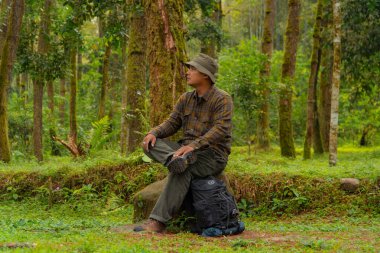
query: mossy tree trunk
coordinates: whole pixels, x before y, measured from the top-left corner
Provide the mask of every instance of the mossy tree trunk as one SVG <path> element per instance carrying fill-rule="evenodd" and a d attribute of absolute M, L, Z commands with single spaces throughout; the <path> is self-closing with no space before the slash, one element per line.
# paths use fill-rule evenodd
<path fill-rule="evenodd" d="M 70 104 L 69 108 L 70 108 L 69 112 L 70 132 L 70 138 L 72 142 L 73 143 L 77 144 L 77 125 L 76 108 L 77 86 L 77 58 L 76 60 L 77 52 L 76 47 L 72 47 L 70 50 L 70 65 L 71 69 L 70 84 Z"/>
<path fill-rule="evenodd" d="M 110 62 L 111 48 L 111 44 L 107 43 L 105 51 L 103 58 L 102 73 L 102 78 L 100 95 L 99 106 L 98 119 L 102 119 L 105 115 L 106 107 L 106 102 L 107 92 L 109 84 L 109 70 Z"/>
<path fill-rule="evenodd" d="M 329 150 L 329 162 L 330 166 L 335 166 L 337 162 L 338 123 L 339 109 L 339 99 L 340 77 L 341 53 L 341 14 L 340 7 L 341 9 L 341 4 L 340 0 L 333 0 L 333 25 L 334 29 L 333 50 L 333 68 L 331 96 L 331 114 L 330 127 Z"/>
<path fill-rule="evenodd" d="M 131 152 L 140 146 L 143 137 L 141 134 L 144 123 L 143 121 L 143 117 L 146 94 L 145 83 L 146 85 L 146 27 L 144 13 L 141 9 L 144 5 L 142 0 L 129 0 L 128 5 L 133 6 L 134 4 L 135 8 L 131 8 L 129 23 L 129 37 L 126 73 L 126 89 L 124 90 L 127 103 L 125 112 L 123 116 L 125 119 L 124 123 L 126 126 L 127 135 L 123 138 L 126 138 L 126 151 Z"/>
<path fill-rule="evenodd" d="M 47 91 L 48 101 L 49 115 L 48 113 L 50 127 L 49 128 L 50 143 L 51 149 L 51 155 L 57 156 L 61 155 L 59 148 L 56 141 L 55 142 L 54 138 L 56 135 L 56 129 L 55 108 L 55 103 L 54 98 L 55 94 L 54 89 L 54 82 L 50 79 L 47 83 Z"/>
<path fill-rule="evenodd" d="M 269 87 L 269 80 L 271 68 L 271 60 L 273 48 L 273 35 L 275 19 L 275 0 L 266 0 L 265 5 L 264 29 L 262 41 L 262 53 L 266 55 L 266 61 L 263 69 L 260 73 L 260 79 L 262 87 L 262 103 L 260 106 L 260 110 L 258 115 L 257 132 L 258 148 L 267 150 L 270 146 L 269 133 L 269 96 L 270 92 Z"/>
<path fill-rule="evenodd" d="M 129 37 L 129 35 L 125 34 L 122 41 L 121 52 L 122 69 L 121 76 L 122 84 L 121 82 L 122 87 L 121 88 L 122 92 L 121 111 L 121 119 L 120 142 L 120 151 L 122 155 L 126 155 L 127 146 L 128 130 L 128 126 L 126 121 L 127 119 L 127 113 L 126 115 L 127 109 L 127 93 L 126 95 L 127 89 L 126 81 L 127 75 L 126 77 L 127 65 L 127 49 Z M 123 25 L 126 30 L 129 26 L 129 17 L 127 17 L 128 11 L 128 6 L 129 5 L 125 4 L 123 10 L 124 16 Z"/>
<path fill-rule="evenodd" d="M 11 6 L 12 1 L 10 0 L 2 0 L 0 6 L 0 62 L 1 60 L 2 55 L 2 51 L 6 38 L 7 30 L 9 13 Z"/>
<path fill-rule="evenodd" d="M 313 37 L 313 45 L 311 59 L 310 73 L 308 85 L 307 115 L 306 130 L 304 145 L 304 153 L 303 155 L 304 159 L 311 159 L 311 146 L 313 142 L 314 131 L 315 125 L 315 121 L 316 95 L 316 90 L 317 86 L 318 76 L 320 61 L 320 52 L 321 54 L 320 45 L 320 34 L 322 14 L 323 5 L 322 4 L 322 0 L 318 0 L 316 17 L 314 26 Z"/>
<path fill-rule="evenodd" d="M 43 161 L 43 142 L 42 144 L 43 132 L 42 114 L 43 106 L 43 90 L 45 82 L 45 79 L 43 75 L 36 77 L 33 83 L 33 105 L 34 109 L 33 122 L 33 146 L 34 154 L 38 161 Z M 48 53 L 49 49 L 49 43 L 50 17 L 50 13 L 52 4 L 52 0 L 44 0 L 44 7 L 42 11 L 40 27 L 39 31 L 38 48 L 38 52 L 41 56 L 46 57 Z"/>
<path fill-rule="evenodd" d="M 329 151 L 330 116 L 331 118 L 331 96 L 332 74 L 333 57 L 332 32 L 332 6 L 330 1 L 326 1 L 324 7 L 322 23 L 321 38 L 321 68 L 319 92 L 319 106 L 318 108 L 320 131 L 324 153 Z"/>
<path fill-rule="evenodd" d="M 66 94 L 66 80 L 65 78 L 61 78 L 60 81 L 60 86 L 59 92 L 61 99 L 60 98 L 59 109 L 59 121 L 62 126 L 66 125 L 65 124 L 65 115 L 66 115 L 65 111 L 65 107 L 66 99 L 65 100 Z"/>
<path fill-rule="evenodd" d="M 17 1 L 12 1 L 10 12 L 8 18 L 7 32 L 4 40 L 3 48 L 0 48 L 2 52 L 1 60 L 0 65 L 0 161 L 7 162 L 11 161 L 10 142 L 9 144 L 8 129 L 7 102 L 7 91 L 9 84 L 11 74 L 16 56 L 17 46 L 18 48 L 19 37 L 25 6 L 25 0 L 19 0 Z"/>
<path fill-rule="evenodd" d="M 185 70 L 182 63 L 186 61 L 185 43 L 183 33 L 183 18 L 184 0 L 148 0 L 144 2 L 147 30 L 147 57 L 149 63 L 150 95 L 151 108 L 156 108 L 150 112 L 150 124 L 152 127 L 158 125 L 168 117 L 180 95 L 186 91 L 185 76 Z"/>
<path fill-rule="evenodd" d="M 294 81 L 297 48 L 299 40 L 299 19 L 301 6 L 300 5 L 300 0 L 288 0 L 288 6 L 289 10 L 287 24 L 286 32 L 284 57 L 282 67 L 282 79 L 281 77 L 282 86 L 279 92 L 279 134 L 281 151 L 281 155 L 287 157 L 296 157 L 293 136 L 292 113 L 292 100 Z"/>

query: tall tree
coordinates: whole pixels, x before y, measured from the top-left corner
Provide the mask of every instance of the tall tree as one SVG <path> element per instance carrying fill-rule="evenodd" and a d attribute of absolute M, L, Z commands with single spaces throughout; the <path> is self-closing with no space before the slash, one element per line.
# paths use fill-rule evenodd
<path fill-rule="evenodd" d="M 131 8 L 129 24 L 129 37 L 127 63 L 126 76 L 126 87 L 125 92 L 127 104 L 123 116 L 124 121 L 121 123 L 126 125 L 127 135 L 125 132 L 122 138 L 126 138 L 126 151 L 131 152 L 139 147 L 143 136 L 141 134 L 143 123 L 143 116 L 145 100 L 146 66 L 146 35 L 145 30 L 146 30 L 144 14 L 142 9 L 143 5 L 143 1 L 139 0 L 129 0 L 128 4 L 135 7 Z M 123 153 L 125 152 L 124 147 L 122 147 Z"/>
<path fill-rule="evenodd" d="M 183 33 L 183 14 L 184 0 L 148 0 L 144 3 L 147 26 L 147 55 L 149 64 L 150 82 L 150 100 L 152 108 L 160 108 L 160 110 L 151 110 L 150 117 L 150 122 L 151 126 L 155 126 L 161 123 L 168 117 L 180 95 L 186 91 L 185 77 L 185 70 L 182 63 L 186 61 L 185 45 Z"/>
<path fill-rule="evenodd" d="M 34 108 L 33 123 L 34 124 L 33 131 L 33 142 L 34 154 L 39 161 L 43 161 L 43 152 L 42 141 L 43 131 L 42 120 L 43 98 L 43 91 L 45 80 L 46 74 L 44 75 L 38 75 L 33 82 L 33 102 Z M 52 4 L 52 0 L 45 0 L 44 3 L 43 12 L 41 15 L 41 20 L 39 33 L 38 46 L 38 52 L 41 56 L 46 58 L 49 50 L 49 41 L 50 17 L 50 13 Z"/>
<path fill-rule="evenodd" d="M 102 119 L 105 115 L 106 107 L 106 100 L 109 83 L 109 71 L 110 65 L 111 47 L 111 43 L 105 35 L 105 32 L 110 22 L 107 18 L 108 16 L 103 13 L 101 13 L 98 19 L 98 25 L 99 37 L 101 38 L 105 45 L 105 49 L 104 54 L 102 60 L 102 66 L 98 69 L 101 74 L 102 78 L 100 88 L 100 95 L 99 102 L 98 119 Z"/>
<path fill-rule="evenodd" d="M 76 96 L 77 98 L 77 48 L 78 47 L 74 46 L 70 49 L 70 67 L 71 71 L 70 82 L 70 94 L 69 117 L 70 131 L 69 142 L 71 142 L 76 145 L 77 143 L 77 116 L 76 112 L 77 102 Z"/>
<path fill-rule="evenodd" d="M 287 157 L 296 157 L 293 136 L 292 113 L 292 97 L 293 93 L 292 91 L 293 87 L 296 59 L 297 48 L 299 40 L 299 30 L 300 0 L 288 0 L 288 6 L 289 10 L 287 23 L 285 43 L 285 49 L 282 67 L 282 75 L 281 79 L 282 85 L 279 92 L 279 134 L 281 151 L 281 155 Z"/>
<path fill-rule="evenodd" d="M 13 0 L 11 6 L 11 8 L 8 19 L 7 31 L 4 43 L 3 48 L 0 48 L 2 55 L 0 65 L 0 161 L 8 162 L 11 160 L 11 156 L 8 132 L 7 100 L 7 90 L 9 86 L 10 78 L 16 56 L 17 46 L 18 48 L 19 37 L 25 6 L 25 0 Z"/>
<path fill-rule="evenodd" d="M 322 4 L 322 0 L 318 0 L 316 17 L 314 26 L 313 37 L 313 45 L 311 58 L 310 73 L 308 87 L 307 113 L 306 133 L 304 144 L 304 159 L 311 159 L 311 146 L 313 141 L 314 131 L 315 122 L 316 94 L 319 68 L 320 64 L 320 52 L 321 54 L 320 45 L 320 34 L 322 14 L 323 5 Z"/>
<path fill-rule="evenodd" d="M 319 85 L 319 104 L 318 109 L 320 132 L 324 153 L 329 151 L 330 116 L 331 118 L 331 91 L 332 79 L 333 53 L 332 36 L 333 38 L 332 29 L 332 6 L 331 1 L 325 1 L 323 13 L 322 23 L 321 38 L 321 71 Z"/>
<path fill-rule="evenodd" d="M 0 61 L 1 59 L 2 53 L 2 49 L 4 45 L 6 37 L 7 32 L 7 28 L 8 22 L 9 12 L 11 5 L 12 1 L 10 0 L 2 0 L 0 4 Z"/>
<path fill-rule="evenodd" d="M 273 35 L 275 20 L 275 0 L 266 0 L 265 3 L 264 31 L 262 41 L 262 53 L 266 55 L 266 60 L 265 65 L 260 74 L 260 78 L 263 92 L 262 103 L 260 106 L 258 117 L 257 130 L 258 148 L 267 149 L 270 147 L 269 134 L 269 92 L 270 94 L 269 85 L 269 80 L 271 68 L 271 60 L 273 48 Z"/>
<path fill-rule="evenodd" d="M 338 130 L 339 102 L 340 75 L 341 51 L 341 14 L 340 7 L 341 9 L 341 4 L 340 0 L 333 0 L 333 18 L 334 36 L 333 43 L 334 47 L 333 76 L 332 80 L 331 103 L 331 114 L 330 129 L 329 152 L 329 163 L 331 166 L 335 166 L 337 162 L 337 152 Z"/>
<path fill-rule="evenodd" d="M 105 116 L 106 106 L 106 101 L 107 93 L 109 85 L 110 78 L 109 77 L 110 59 L 111 53 L 111 44 L 110 42 L 106 42 L 106 46 L 105 51 L 103 58 L 102 73 L 101 90 L 100 94 L 99 107 L 98 118 L 100 119 L 104 117 Z"/>

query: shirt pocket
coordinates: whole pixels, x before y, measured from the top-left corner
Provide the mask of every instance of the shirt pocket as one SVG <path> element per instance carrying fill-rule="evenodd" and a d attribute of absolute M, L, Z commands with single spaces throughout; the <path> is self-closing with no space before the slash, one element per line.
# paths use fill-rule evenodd
<path fill-rule="evenodd" d="M 212 127 L 212 125 L 213 121 L 211 116 L 206 114 L 207 115 L 202 115 L 199 120 L 200 121 L 201 129 L 201 135 L 203 135 L 209 131 Z"/>
<path fill-rule="evenodd" d="M 187 130 L 190 126 L 190 122 L 191 118 L 192 110 L 186 108 L 182 117 L 182 126 L 184 130 Z"/>

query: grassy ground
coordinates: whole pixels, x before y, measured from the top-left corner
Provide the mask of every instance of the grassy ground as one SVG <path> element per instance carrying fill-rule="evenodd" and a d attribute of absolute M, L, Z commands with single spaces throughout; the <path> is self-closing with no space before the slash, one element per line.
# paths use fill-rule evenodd
<path fill-rule="evenodd" d="M 241 198 L 254 201 L 239 203 L 248 230 L 242 235 L 215 239 L 203 238 L 189 233 L 169 234 L 164 235 L 138 234 L 128 231 L 117 233 L 110 228 L 132 222 L 132 206 L 124 204 L 129 195 L 158 178 L 163 177 L 166 172 L 164 167 L 148 164 L 141 164 L 142 155 L 140 151 L 126 158 L 111 150 L 91 154 L 88 158 L 74 160 L 69 157 L 49 157 L 43 162 L 16 160 L 9 164 L 0 164 L 0 190 L 0 229 L 0 252 L 158 252 L 228 252 L 232 251 L 247 252 L 312 252 L 316 251 L 337 252 L 380 252 L 380 240 L 379 193 L 376 181 L 380 175 L 380 147 L 361 148 L 349 146 L 339 147 L 338 163 L 337 167 L 329 167 L 327 154 L 306 161 L 302 159 L 301 149 L 297 149 L 297 159 L 281 158 L 278 146 L 268 152 L 252 152 L 251 156 L 247 156 L 247 147 L 233 147 L 227 170 L 232 180 L 232 184 Z M 339 189 L 339 178 L 354 177 L 362 179 L 363 184 L 356 194 L 348 194 Z M 10 249 L 11 243 L 32 247 Z M 29 192 L 40 192 L 35 198 L 27 197 Z"/>
<path fill-rule="evenodd" d="M 203 238 L 196 235 L 184 232 L 176 234 L 161 235 L 145 233 L 135 233 L 127 230 L 120 232 L 111 231 L 113 227 L 131 223 L 132 207 L 128 205 L 111 210 L 107 209 L 101 202 L 77 202 L 53 205 L 50 209 L 43 203 L 33 199 L 20 202 L 7 201 L 0 203 L 0 245 L 5 246 L 13 243 L 29 247 L 11 249 L 4 246 L 0 251 L 21 252 L 230 252 L 234 251 L 245 252 L 313 252 L 317 251 L 332 252 L 380 252 L 380 220 L 378 216 L 342 217 L 324 217 L 314 213 L 278 218 L 260 217 L 244 218 L 247 229 L 242 235 L 218 238 Z"/>
<path fill-rule="evenodd" d="M 355 147 L 351 145 L 344 145 L 338 148 L 338 164 L 334 167 L 328 166 L 328 155 L 316 156 L 310 160 L 302 160 L 302 148 L 296 148 L 297 154 L 297 159 L 290 159 L 281 157 L 279 147 L 275 145 L 270 152 L 252 151 L 251 156 L 248 156 L 248 147 L 233 147 L 229 160 L 227 171 L 252 174 L 269 174 L 275 172 L 281 172 L 290 175 L 301 175 L 311 177 L 333 178 L 346 177 L 350 177 L 374 179 L 380 175 L 380 147 Z M 76 172 L 99 166 L 109 166 L 137 162 L 142 156 L 141 150 L 129 157 L 122 157 L 118 152 L 110 150 L 105 150 L 100 152 L 94 153 L 89 157 L 75 160 L 70 157 L 52 157 L 46 156 L 44 162 L 40 163 L 36 161 L 15 160 L 8 164 L 0 163 L 0 173 L 9 173 L 29 171 L 48 174 L 59 170 L 76 171 Z"/>
<path fill-rule="evenodd" d="M 336 178 L 349 177 L 373 179 L 380 176 L 380 147 L 354 147 L 350 145 L 346 145 L 338 148 L 338 162 L 336 167 L 330 167 L 328 163 L 328 154 L 316 156 L 309 160 L 303 160 L 301 147 L 296 149 L 297 155 L 296 159 L 290 159 L 281 157 L 279 147 L 275 146 L 270 152 L 257 151 L 259 152 L 252 151 L 250 158 L 247 147 L 234 147 L 228 165 L 227 170 L 233 172 L 253 174 L 266 174 L 280 172 L 289 175 L 300 175 L 309 177 L 330 178 Z"/>

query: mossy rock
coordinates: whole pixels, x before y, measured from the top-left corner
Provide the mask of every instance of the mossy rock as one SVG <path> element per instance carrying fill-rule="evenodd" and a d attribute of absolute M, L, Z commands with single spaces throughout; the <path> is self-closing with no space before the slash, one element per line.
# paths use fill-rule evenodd
<path fill-rule="evenodd" d="M 133 218 L 134 222 L 137 222 L 146 219 L 148 219 L 151 212 L 155 205 L 167 182 L 168 178 L 167 177 L 162 180 L 153 183 L 149 185 L 137 193 L 133 196 L 134 212 Z M 217 178 L 223 181 L 226 185 L 229 192 L 233 195 L 233 191 L 230 185 L 228 178 L 224 172 L 217 176 Z M 182 207 L 180 212 L 187 207 L 189 203 L 183 203 Z M 185 197 L 185 202 L 187 199 Z"/>

